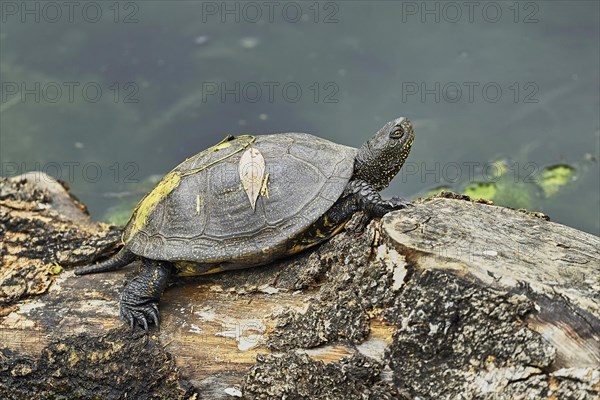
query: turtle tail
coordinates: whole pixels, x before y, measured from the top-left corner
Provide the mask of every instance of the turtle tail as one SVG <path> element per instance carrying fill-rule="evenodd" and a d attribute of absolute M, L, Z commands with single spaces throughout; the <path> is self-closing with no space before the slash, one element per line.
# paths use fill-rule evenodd
<path fill-rule="evenodd" d="M 122 268 L 130 263 L 136 259 L 136 255 L 129 250 L 124 247 L 117 253 L 113 256 L 106 260 L 99 263 L 94 264 L 86 266 L 79 268 L 75 271 L 75 275 L 85 275 L 87 274 L 114 271 Z"/>

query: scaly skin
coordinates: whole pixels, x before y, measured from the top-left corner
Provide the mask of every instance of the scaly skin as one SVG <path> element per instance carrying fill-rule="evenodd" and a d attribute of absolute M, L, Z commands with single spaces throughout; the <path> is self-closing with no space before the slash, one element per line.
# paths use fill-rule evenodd
<path fill-rule="evenodd" d="M 124 246 L 117 254 L 106 260 L 96 264 L 94 264 L 79 268 L 75 271 L 75 275 L 84 275 L 92 273 L 106 272 L 118 270 L 132 262 L 138 257 Z"/>
<path fill-rule="evenodd" d="M 120 317 L 130 325 L 133 331 L 138 325 L 148 332 L 148 322 L 152 321 L 158 328 L 159 324 L 159 316 L 158 303 L 161 296 L 168 283 L 170 276 L 174 273 L 174 268 L 170 262 L 152 260 L 142 257 L 143 269 L 139 275 L 126 286 L 121 296 L 120 309 Z"/>
<path fill-rule="evenodd" d="M 411 203 L 399 197 L 393 197 L 389 200 L 383 200 L 380 195 L 371 185 L 364 181 L 360 180 L 354 180 L 349 182 L 346 191 L 353 194 L 352 196 L 357 204 L 359 209 L 363 211 L 372 218 L 380 218 L 388 212 L 401 209 L 411 205 Z"/>
<path fill-rule="evenodd" d="M 352 180 L 348 184 L 343 195 L 327 212 L 324 216 L 315 223 L 315 226 L 320 227 L 321 231 L 334 231 L 336 227 L 348 221 L 356 211 L 363 211 L 371 218 L 380 218 L 388 212 L 401 209 L 413 205 L 406 200 L 399 197 L 393 197 L 388 200 L 383 200 L 378 192 L 369 184 L 361 180 Z"/>
<path fill-rule="evenodd" d="M 354 212 L 361 210 L 372 218 L 379 218 L 388 212 L 412 205 L 407 201 L 398 197 L 394 197 L 389 200 L 383 200 L 378 192 L 388 186 L 390 182 L 402 167 L 410 151 L 414 138 L 414 133 L 411 122 L 405 118 L 399 118 L 388 123 L 361 147 L 356 157 L 353 178 L 347 185 L 345 190 L 340 198 L 314 225 L 322 232 L 335 232 L 337 227 L 349 220 Z M 305 242 L 310 242 L 313 229 L 301 238 Z"/>
<path fill-rule="evenodd" d="M 366 182 L 377 191 L 380 191 L 387 187 L 391 181 L 398 173 L 406 160 L 411 149 L 414 138 L 414 131 L 411 122 L 405 118 L 399 118 L 389 122 L 383 127 L 370 139 L 361 146 L 355 160 L 354 167 L 353 180 L 362 180 Z"/>

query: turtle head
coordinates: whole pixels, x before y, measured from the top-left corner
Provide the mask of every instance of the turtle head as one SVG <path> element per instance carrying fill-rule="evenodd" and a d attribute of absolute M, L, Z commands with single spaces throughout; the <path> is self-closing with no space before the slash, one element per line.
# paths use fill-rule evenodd
<path fill-rule="evenodd" d="M 374 188 L 379 191 L 387 187 L 392 179 L 399 171 L 407 158 L 414 140 L 414 132 L 412 124 L 407 118 L 402 117 L 393 120 L 385 124 L 373 137 L 363 144 L 358 153 L 355 161 L 353 178 L 363 180 L 370 184 Z"/>

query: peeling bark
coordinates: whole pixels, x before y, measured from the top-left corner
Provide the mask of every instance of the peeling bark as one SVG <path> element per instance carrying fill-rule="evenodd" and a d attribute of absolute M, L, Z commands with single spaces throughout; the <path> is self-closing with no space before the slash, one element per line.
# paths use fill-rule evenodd
<path fill-rule="evenodd" d="M 600 391 L 600 238 L 539 218 L 538 214 L 516 211 L 449 195 L 418 201 L 414 207 L 388 214 L 380 221 L 367 221 L 357 214 L 345 231 L 317 248 L 265 267 L 172 281 L 161 302 L 162 330 L 132 334 L 118 318 L 118 297 L 125 284 L 135 276 L 139 262 L 117 272 L 79 277 L 73 275 L 73 266 L 107 256 L 119 247 L 120 230 L 90 221 L 84 207 L 59 183 L 44 175 L 29 174 L 18 178 L 0 179 L 0 233 L 2 237 L 0 275 L 0 399 L 92 398 L 247 399 L 401 399 L 408 398 L 439 399 L 598 398 Z"/>

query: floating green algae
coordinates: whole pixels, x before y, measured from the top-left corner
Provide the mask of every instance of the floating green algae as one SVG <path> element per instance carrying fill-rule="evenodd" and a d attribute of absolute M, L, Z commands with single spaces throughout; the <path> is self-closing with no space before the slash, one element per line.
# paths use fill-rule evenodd
<path fill-rule="evenodd" d="M 537 188 L 534 184 L 513 180 L 507 175 L 497 182 L 496 187 L 497 192 L 493 200 L 495 204 L 515 208 L 523 208 L 529 210 L 535 208 L 532 200 L 537 189 Z"/>
<path fill-rule="evenodd" d="M 543 169 L 539 185 L 542 189 L 546 198 L 549 198 L 556 195 L 561 189 L 561 188 L 574 180 L 576 169 L 570 165 L 560 164 L 547 167 Z"/>
<path fill-rule="evenodd" d="M 461 194 L 467 195 L 472 198 L 476 199 L 481 198 L 489 200 L 494 200 L 497 193 L 496 183 L 492 182 L 474 182 L 465 187 Z"/>

